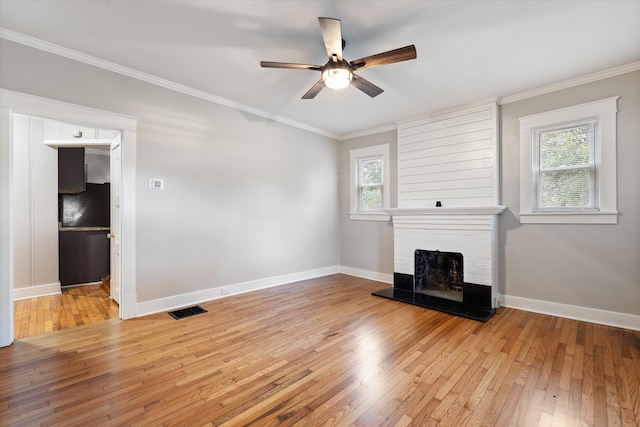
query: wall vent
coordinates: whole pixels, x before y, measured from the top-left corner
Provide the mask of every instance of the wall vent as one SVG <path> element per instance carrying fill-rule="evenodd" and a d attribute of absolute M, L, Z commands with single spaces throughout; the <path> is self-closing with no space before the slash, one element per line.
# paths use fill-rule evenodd
<path fill-rule="evenodd" d="M 194 306 L 186 308 L 169 312 L 169 314 L 176 320 L 192 316 L 199 314 L 206 313 L 206 310 L 199 306 Z"/>

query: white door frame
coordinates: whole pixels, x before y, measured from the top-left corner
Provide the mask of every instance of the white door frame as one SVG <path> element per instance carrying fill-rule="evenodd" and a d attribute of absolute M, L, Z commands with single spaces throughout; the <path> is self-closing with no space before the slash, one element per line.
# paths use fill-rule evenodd
<path fill-rule="evenodd" d="M 119 304 L 121 300 L 120 295 L 120 283 L 121 279 L 120 275 L 121 259 L 120 253 L 121 239 L 121 220 L 122 218 L 120 206 L 121 184 L 121 152 L 122 148 L 121 144 L 122 138 L 119 134 L 112 139 L 109 147 L 110 151 L 109 159 L 110 163 L 111 192 L 110 197 L 110 231 L 108 235 L 109 240 L 110 260 L 110 275 L 111 279 L 109 285 L 110 297 Z"/>
<path fill-rule="evenodd" d="M 12 115 L 16 113 L 97 128 L 119 130 L 122 136 L 121 191 L 121 284 L 120 318 L 125 319 L 136 317 L 136 231 L 135 227 L 136 199 L 135 195 L 136 181 L 136 136 L 137 120 L 132 117 L 96 109 L 7 90 L 0 89 L 0 347 L 10 345 L 13 341 L 13 291 L 14 283 L 13 264 L 14 260 L 13 223 L 13 194 Z"/>

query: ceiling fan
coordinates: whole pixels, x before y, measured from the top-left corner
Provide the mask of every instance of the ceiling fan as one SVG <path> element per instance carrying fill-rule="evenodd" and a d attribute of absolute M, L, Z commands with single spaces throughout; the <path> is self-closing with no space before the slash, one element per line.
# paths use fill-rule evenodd
<path fill-rule="evenodd" d="M 379 95 L 383 90 L 367 80 L 355 74 L 354 71 L 413 59 L 417 57 L 415 46 L 411 45 L 362 58 L 349 62 L 343 58 L 343 50 L 346 44 L 342 37 L 340 19 L 320 17 L 318 19 L 329 61 L 323 66 L 317 65 L 279 62 L 261 61 L 261 66 L 265 68 L 281 68 L 314 70 L 321 71 L 321 79 L 316 83 L 303 95 L 301 99 L 312 99 L 325 87 L 333 89 L 343 89 L 351 84 L 371 97 Z"/>

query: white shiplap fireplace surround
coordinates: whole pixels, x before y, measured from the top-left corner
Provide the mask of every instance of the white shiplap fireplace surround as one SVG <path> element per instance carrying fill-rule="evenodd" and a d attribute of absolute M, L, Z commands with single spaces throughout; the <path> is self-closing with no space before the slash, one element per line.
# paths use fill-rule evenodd
<path fill-rule="evenodd" d="M 499 204 L 498 105 L 494 101 L 477 104 L 461 109 L 398 124 L 398 207 L 386 210 L 392 216 L 394 232 L 394 287 L 398 275 L 414 275 L 414 251 L 418 249 L 446 252 L 461 252 L 464 258 L 464 281 L 489 287 L 492 307 L 498 294 L 497 259 L 497 216 L 506 209 Z"/>

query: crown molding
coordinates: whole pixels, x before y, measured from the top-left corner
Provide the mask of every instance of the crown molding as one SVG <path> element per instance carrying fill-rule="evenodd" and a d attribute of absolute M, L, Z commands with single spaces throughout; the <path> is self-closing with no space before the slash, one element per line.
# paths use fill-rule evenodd
<path fill-rule="evenodd" d="M 351 133 L 345 134 L 340 135 L 337 139 L 341 141 L 362 137 L 391 131 L 396 131 L 398 127 L 394 124 L 390 124 L 381 127 L 373 128 L 355 132 Z"/>
<path fill-rule="evenodd" d="M 471 110 L 484 110 L 495 107 L 498 102 L 498 97 L 492 97 L 468 103 L 442 109 L 432 111 L 423 115 L 405 120 L 399 121 L 396 124 L 398 128 L 409 126 L 414 126 L 422 122 L 431 120 L 435 118 L 441 119 L 448 116 L 455 116 L 460 115 L 461 112 L 471 112 Z"/>
<path fill-rule="evenodd" d="M 640 61 L 593 73 L 561 82 L 522 92 L 502 97 L 497 102 L 502 105 L 554 92 L 589 83 L 609 78 L 628 73 L 640 70 Z"/>
<path fill-rule="evenodd" d="M 498 98 L 488 98 L 460 106 L 439 110 L 420 117 L 407 120 L 400 121 L 396 123 L 352 133 L 340 135 L 338 140 L 342 141 L 391 131 L 397 131 L 400 126 L 443 114 L 456 113 L 464 109 L 479 108 L 485 108 L 489 105 L 497 103 Z"/>
<path fill-rule="evenodd" d="M 502 105 L 565 89 L 640 70 L 640 61 L 590 74 L 561 82 L 501 97 L 485 99 L 462 106 L 432 112 L 422 117 L 406 120 L 380 127 L 340 135 L 253 107 L 177 83 L 127 67 L 29 36 L 4 28 L 0 26 L 0 38 L 4 39 L 93 66 L 191 96 L 281 123 L 293 127 L 340 141 L 396 130 L 399 125 L 419 119 L 492 102 Z"/>
<path fill-rule="evenodd" d="M 337 139 L 341 141 L 385 132 L 398 129 L 399 127 L 436 116 L 454 113 L 467 109 L 487 107 L 486 106 L 493 103 L 502 105 L 526 99 L 597 81 L 640 70 L 640 61 L 631 63 L 553 84 L 518 93 L 501 97 L 494 97 L 485 99 L 454 107 L 434 111 L 416 118 L 400 121 L 395 124 L 385 126 L 356 132 L 348 134 L 340 135 Z"/>
<path fill-rule="evenodd" d="M 10 30 L 0 27 L 0 37 L 7 40 L 80 62 L 155 85 L 214 103 L 258 116 L 297 128 L 334 139 L 340 139 L 339 135 L 281 116 L 272 114 L 266 111 L 243 104 L 203 91 L 196 89 L 149 74 L 86 54 Z"/>

